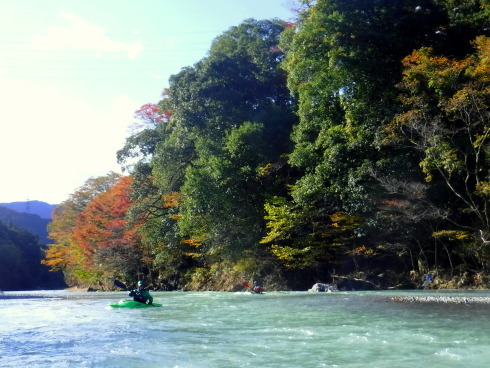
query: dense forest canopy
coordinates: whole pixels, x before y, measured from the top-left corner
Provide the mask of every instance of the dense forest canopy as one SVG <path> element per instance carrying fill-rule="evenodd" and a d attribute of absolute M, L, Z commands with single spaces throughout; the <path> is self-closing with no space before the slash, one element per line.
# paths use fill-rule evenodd
<path fill-rule="evenodd" d="M 26 230 L 12 224 L 12 222 L 6 223 L 0 220 L 0 290 L 22 290 L 45 289 L 56 289 L 65 287 L 62 275 L 58 273 L 51 273 L 47 267 L 40 264 L 46 246 L 40 240 L 38 236 L 34 235 Z"/>
<path fill-rule="evenodd" d="M 276 20 L 247 20 L 216 38 L 204 59 L 172 76 L 160 102 L 145 105 L 135 113 L 139 125 L 116 155 L 129 174 L 92 179 L 57 208 L 50 228 L 52 241 L 43 263 L 63 272 L 70 285 L 108 288 L 115 277 L 130 282 L 143 277 L 156 288 L 178 288 L 232 290 L 253 279 L 261 279 L 268 288 L 306 288 L 318 281 L 362 280 L 372 287 L 415 287 L 428 271 L 436 275 L 441 287 L 488 286 L 490 248 L 489 193 L 490 13 L 489 0 L 301 0 L 295 24 Z"/>

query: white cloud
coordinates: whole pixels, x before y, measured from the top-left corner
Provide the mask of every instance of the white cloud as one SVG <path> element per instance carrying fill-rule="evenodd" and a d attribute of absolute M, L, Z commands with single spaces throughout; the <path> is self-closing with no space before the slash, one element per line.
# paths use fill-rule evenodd
<path fill-rule="evenodd" d="M 116 41 L 106 36 L 105 29 L 97 25 L 89 23 L 73 13 L 61 13 L 59 16 L 69 22 L 67 26 L 61 26 L 53 25 L 48 28 L 46 33 L 42 35 L 34 35 L 32 40 L 34 48 L 38 50 L 61 50 L 65 49 L 79 51 L 94 51 L 98 53 L 107 52 L 123 52 L 127 54 L 128 58 L 132 59 L 136 58 L 143 49 L 142 45 L 138 43 L 129 43 Z"/>

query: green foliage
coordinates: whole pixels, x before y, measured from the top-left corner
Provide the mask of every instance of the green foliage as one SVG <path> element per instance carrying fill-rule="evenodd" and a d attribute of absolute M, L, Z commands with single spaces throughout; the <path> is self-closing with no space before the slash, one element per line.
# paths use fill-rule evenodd
<path fill-rule="evenodd" d="M 32 290 L 42 288 L 46 289 L 53 288 L 59 288 L 64 286 L 61 275 L 49 273 L 48 268 L 40 263 L 42 256 L 43 246 L 38 237 L 25 230 L 15 227 L 6 225 L 0 220 L 0 290 Z"/>
<path fill-rule="evenodd" d="M 354 230 L 359 227 L 360 219 L 342 212 L 336 212 L 329 214 L 318 212 L 324 210 L 313 206 L 304 207 L 281 197 L 271 197 L 265 205 L 268 233 L 260 242 L 264 244 L 270 244 L 272 254 L 284 263 L 285 267 L 293 269 L 310 269 L 324 263 L 335 264 L 341 260 L 348 247 L 354 245 L 357 241 L 354 237 Z"/>
<path fill-rule="evenodd" d="M 176 224 L 181 242 L 180 249 L 196 262 L 217 261 L 224 259 L 238 260 L 244 252 L 256 249 L 263 230 L 263 195 L 267 190 L 259 173 L 259 168 L 277 160 L 288 146 L 290 129 L 295 117 L 292 112 L 293 103 L 285 85 L 285 73 L 278 67 L 283 54 L 277 47 L 279 36 L 283 29 L 282 22 L 248 20 L 237 27 L 233 27 L 215 40 L 207 57 L 171 78 L 167 98 L 160 103 L 161 109 L 172 111 L 172 118 L 168 125 L 167 134 L 162 134 L 149 161 L 154 187 L 161 196 L 173 192 L 179 192 L 182 200 L 174 209 L 173 224 L 164 223 L 163 234 L 175 233 Z M 145 226 L 143 237 L 156 232 Z"/>
<path fill-rule="evenodd" d="M 439 144 L 436 143 L 425 150 L 425 158 L 420 163 L 421 168 L 426 175 L 426 180 L 431 182 L 432 178 L 431 173 L 438 168 L 441 168 L 450 177 L 464 167 L 464 162 L 458 158 L 457 150 L 451 146 L 449 142 L 444 142 L 444 141 Z M 439 139 L 434 136 L 435 141 Z"/>
<path fill-rule="evenodd" d="M 175 288 L 187 285 L 193 289 L 233 289 L 240 279 L 267 275 L 278 286 L 283 272 L 317 281 L 334 272 L 378 275 L 387 269 L 393 274 L 410 274 L 441 267 L 456 272 L 457 265 L 483 270 L 487 267 L 490 237 L 488 200 L 490 191 L 489 101 L 489 6 L 487 0 L 378 0 L 303 0 L 296 24 L 248 19 L 215 39 L 206 57 L 169 78 L 170 85 L 158 105 L 146 104 L 134 114 L 142 123 L 118 153 L 118 159 L 132 174 L 131 206 L 120 223 L 127 221 L 127 229 L 111 233 L 111 241 L 120 242 L 116 235 L 134 228 L 140 241 L 138 257 L 145 263 L 142 269 L 123 274 L 129 278 L 140 272 L 162 287 Z M 72 234 L 77 217 L 93 198 L 91 191 L 81 191 L 56 211 L 51 233 L 56 242 L 48 251 L 47 264 L 87 283 L 106 277 L 84 264 L 84 249 L 74 251 Z M 129 258 L 126 266 L 105 259 L 100 248 L 98 261 L 115 269 L 134 269 Z"/>
<path fill-rule="evenodd" d="M 261 240 L 261 243 L 269 243 L 278 240 L 287 239 L 291 236 L 289 235 L 299 222 L 304 222 L 305 215 L 296 211 L 293 204 L 289 202 L 284 198 L 280 197 L 271 197 L 265 204 L 265 209 L 267 214 L 264 218 L 268 221 L 266 226 L 269 230 L 268 234 Z"/>
<path fill-rule="evenodd" d="M 260 192 L 260 186 L 255 177 L 257 160 L 254 147 L 249 151 L 251 155 L 247 156 L 247 150 L 239 152 L 235 150 L 244 142 L 238 138 L 239 132 L 232 133 L 226 138 L 222 149 L 216 146 L 208 139 L 201 139 L 196 142 L 198 157 L 193 166 L 188 168 L 186 175 L 186 181 L 181 190 L 185 200 L 182 205 L 180 213 L 182 217 L 179 222 L 182 233 L 191 238 L 198 238 L 205 242 L 204 249 L 211 255 L 217 252 L 222 256 L 235 258 L 239 256 L 243 250 L 249 248 L 258 241 L 260 234 L 259 223 L 262 217 L 261 201 L 257 196 Z M 247 132 L 246 124 L 244 128 L 236 129 Z M 254 227 L 258 232 L 250 232 Z"/>

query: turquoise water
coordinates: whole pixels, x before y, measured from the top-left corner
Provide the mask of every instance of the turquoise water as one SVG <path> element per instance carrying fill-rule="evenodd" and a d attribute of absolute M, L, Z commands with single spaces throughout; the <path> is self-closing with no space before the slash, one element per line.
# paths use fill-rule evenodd
<path fill-rule="evenodd" d="M 126 293 L 96 293 L 38 292 L 36 296 L 58 296 L 55 298 L 0 299 L 0 367 L 173 367 L 177 368 L 212 367 L 431 367 L 488 367 L 490 360 L 490 304 L 433 304 L 399 303 L 390 301 L 390 296 L 433 295 L 425 292 L 348 292 L 332 293 L 274 292 L 258 295 L 242 293 L 208 292 L 153 292 L 154 300 L 163 304 L 162 308 L 140 309 L 109 309 L 108 304 L 125 297 Z M 456 293 L 450 295 L 490 296 L 490 292 Z"/>

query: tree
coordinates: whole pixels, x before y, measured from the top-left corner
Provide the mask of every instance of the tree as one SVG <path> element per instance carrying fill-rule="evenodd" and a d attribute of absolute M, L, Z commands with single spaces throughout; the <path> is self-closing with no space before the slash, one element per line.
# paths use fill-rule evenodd
<path fill-rule="evenodd" d="M 183 234 L 204 244 L 201 249 L 210 255 L 214 254 L 219 259 L 230 259 L 235 261 L 243 257 L 245 251 L 256 253 L 263 227 L 263 196 L 264 188 L 258 177 L 257 169 L 265 163 L 263 128 L 261 124 L 247 122 L 230 131 L 223 141 L 213 142 L 205 138 L 196 142 L 196 148 L 199 157 L 187 171 L 185 184 L 181 188 L 181 192 L 185 199 L 181 206 L 179 225 Z"/>
<path fill-rule="evenodd" d="M 416 51 L 404 59 L 405 73 L 400 87 L 403 91 L 402 100 L 406 111 L 396 116 L 389 130 L 392 139 L 404 138 L 404 142 L 416 149 L 420 156 L 420 166 L 425 175 L 425 180 L 435 186 L 444 185 L 446 195 L 441 202 L 434 202 L 437 206 L 447 208 L 441 213 L 445 222 L 445 228 L 434 231 L 433 236 L 440 239 L 461 241 L 467 245 L 466 255 L 478 258 L 481 268 L 485 267 L 489 254 L 487 239 L 490 229 L 489 196 L 490 192 L 489 161 L 489 138 L 490 130 L 488 123 L 490 116 L 490 39 L 482 36 L 475 40 L 476 53 L 462 60 L 456 60 L 434 55 L 432 50 L 427 48 Z M 448 202 L 448 197 L 453 199 Z"/>
<path fill-rule="evenodd" d="M 263 169 L 281 160 L 281 154 L 288 151 L 290 128 L 296 119 L 293 113 L 294 104 L 285 85 L 285 72 L 278 67 L 283 54 L 277 47 L 279 36 L 284 28 L 281 20 L 263 21 L 248 20 L 237 27 L 233 27 L 214 41 L 208 56 L 191 67 L 187 67 L 170 79 L 170 86 L 165 97 L 159 104 L 160 112 L 171 111 L 170 121 L 156 125 L 154 150 L 145 155 L 145 165 L 140 161 L 137 166 L 145 176 L 134 182 L 135 193 L 143 193 L 142 188 L 149 189 L 138 205 L 130 211 L 147 217 L 141 231 L 144 242 L 151 243 L 154 249 L 160 249 L 161 259 L 181 260 L 182 253 L 191 259 L 185 262 L 193 265 L 239 259 L 244 253 L 259 250 L 258 243 L 264 228 L 263 217 L 264 195 L 274 180 L 272 175 L 265 176 Z M 175 206 L 165 207 L 167 200 L 174 192 L 179 198 Z"/>
<path fill-rule="evenodd" d="M 475 22 L 469 21 L 470 8 L 465 7 L 465 17 L 458 24 L 464 28 L 459 39 L 448 39 L 448 32 L 456 29 L 455 19 L 447 15 L 452 11 L 450 1 L 376 1 L 318 0 L 307 4 L 296 25 L 283 33 L 281 46 L 287 54 L 282 64 L 288 73 L 288 87 L 299 100 L 298 113 L 300 121 L 293 131 L 294 150 L 289 156 L 289 164 L 301 171 L 300 176 L 291 187 L 289 196 L 278 202 L 290 206 L 281 210 L 271 201 L 269 208 L 280 212 L 297 211 L 296 225 L 290 229 L 307 228 L 310 223 L 320 223 L 334 213 L 344 213 L 357 219 L 358 226 L 352 231 L 356 236 L 349 241 L 349 250 L 341 250 L 342 254 L 364 246 L 379 250 L 379 240 L 383 230 L 383 216 L 376 216 L 382 208 L 388 216 L 388 207 L 380 204 L 387 191 L 379 179 L 391 178 L 403 182 L 417 181 L 420 176 L 415 155 L 381 144 L 381 130 L 397 114 L 400 104 L 396 87 L 402 77 L 402 59 L 415 48 L 436 45 L 440 49 L 450 50 L 449 43 L 467 41 L 466 36 L 480 31 L 484 32 L 488 24 L 479 17 Z M 300 235 L 294 231 L 286 234 L 292 239 Z M 299 236 L 295 244 L 302 244 Z M 278 224 L 268 223 L 274 227 Z"/>
<path fill-rule="evenodd" d="M 315 245 L 325 249 L 325 242 L 332 244 L 332 252 L 337 253 L 337 257 L 364 244 L 367 240 L 360 236 L 351 237 L 356 231 L 350 226 L 349 249 L 335 246 L 340 243 L 334 239 L 327 240 L 321 233 L 326 231 L 325 226 L 317 227 L 312 224 L 329 224 L 329 217 L 340 213 L 353 218 L 360 227 L 363 222 L 363 214 L 373 210 L 372 203 L 368 201 L 377 185 L 371 175 L 372 167 L 385 158 L 383 152 L 379 150 L 378 135 L 379 128 L 396 112 L 396 92 L 395 85 L 401 74 L 400 61 L 407 51 L 424 42 L 428 42 L 435 36 L 432 31 L 442 11 L 430 1 L 416 2 L 319 0 L 308 6 L 300 15 L 298 23 L 283 33 L 281 46 L 287 53 L 282 65 L 288 73 L 288 86 L 291 92 L 299 100 L 298 113 L 300 121 L 294 128 L 292 136 L 294 147 L 289 157 L 289 163 L 300 171 L 300 176 L 290 187 L 289 196 L 280 201 L 271 202 L 269 208 L 283 213 L 296 212 L 294 229 L 311 229 L 317 232 Z M 297 247 L 301 244 L 302 234 L 295 231 L 287 235 Z M 310 246 L 310 253 L 329 254 L 329 250 L 315 251 Z M 288 208 L 278 209 L 276 203 L 283 203 Z M 422 7 L 424 11 L 417 10 L 417 6 Z"/>
<path fill-rule="evenodd" d="M 115 173 L 109 173 L 108 175 L 96 178 L 89 178 L 82 187 L 78 188 L 68 199 L 55 208 L 52 216 L 54 220 L 48 225 L 49 237 L 54 243 L 48 244 L 42 263 L 50 267 L 54 271 L 62 270 L 64 274 L 66 283 L 71 286 L 78 285 L 79 283 L 76 273 L 83 270 L 83 265 L 84 259 L 80 248 L 75 245 L 72 238 L 74 230 L 77 224 L 77 216 L 82 213 L 90 201 L 99 194 L 106 191 L 117 182 L 119 175 Z"/>
<path fill-rule="evenodd" d="M 100 193 L 92 199 L 77 217 L 76 224 L 73 230 L 72 239 L 73 245 L 79 249 L 84 258 L 83 269 L 78 273 L 80 279 L 93 284 L 100 283 L 114 275 L 127 279 L 131 279 L 148 274 L 149 267 L 145 264 L 151 264 L 151 258 L 145 257 L 145 253 L 140 245 L 140 238 L 137 234 L 138 225 L 136 224 L 129 228 L 126 219 L 127 212 L 132 203 L 130 199 L 132 178 L 127 176 L 121 178 L 105 192 Z"/>

